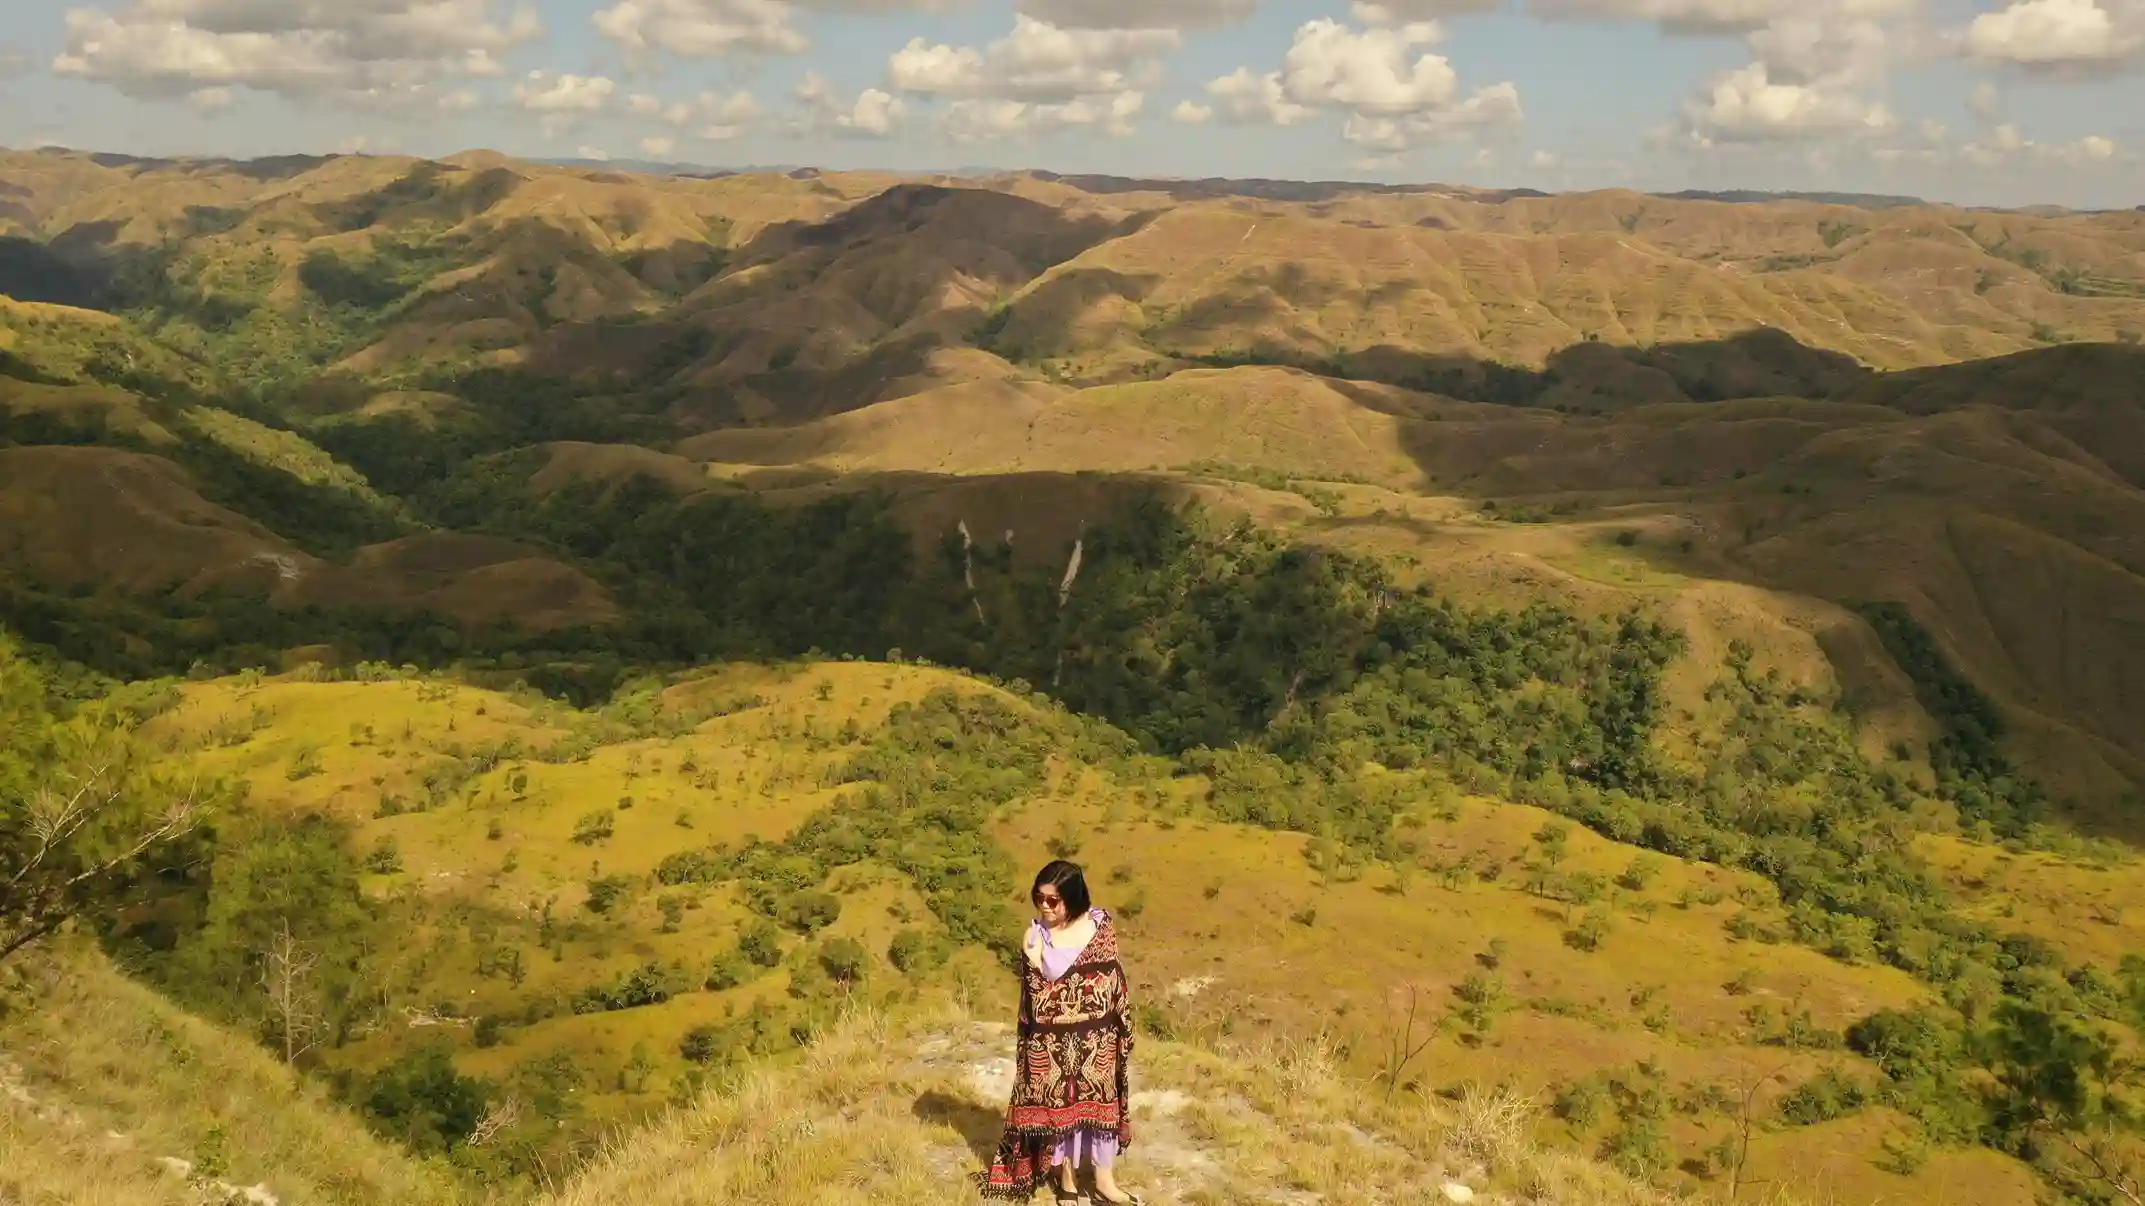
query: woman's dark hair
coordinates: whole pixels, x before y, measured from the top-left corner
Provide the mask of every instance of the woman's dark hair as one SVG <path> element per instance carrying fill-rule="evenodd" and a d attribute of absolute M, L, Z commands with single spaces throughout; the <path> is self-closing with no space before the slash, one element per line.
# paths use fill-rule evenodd
<path fill-rule="evenodd" d="M 1065 904 L 1067 917 L 1078 917 L 1091 909 L 1091 897 L 1081 868 L 1075 863 L 1059 858 L 1045 866 L 1038 874 L 1031 889 L 1030 898 L 1032 902 L 1043 886 L 1056 887 Z"/>

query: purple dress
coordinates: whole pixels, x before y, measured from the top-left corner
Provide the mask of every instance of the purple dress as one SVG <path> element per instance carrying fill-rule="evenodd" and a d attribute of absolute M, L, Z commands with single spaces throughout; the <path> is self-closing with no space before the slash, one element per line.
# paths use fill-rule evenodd
<path fill-rule="evenodd" d="M 1076 1166 L 1084 1159 L 1095 1167 L 1110 1167 L 1118 1151 L 1119 1143 L 1116 1134 L 1095 1134 L 1085 1126 L 1076 1128 L 1059 1139 L 1050 1152 L 1051 1167 L 1070 1161 Z M 1055 981 L 1066 973 L 1084 950 L 1086 945 L 1061 947 L 1053 946 L 1050 929 L 1036 921 L 1030 928 L 1041 935 L 1041 969 L 1046 980 Z M 1108 917 L 1101 909 L 1093 909 L 1089 916 L 1098 928 Z"/>

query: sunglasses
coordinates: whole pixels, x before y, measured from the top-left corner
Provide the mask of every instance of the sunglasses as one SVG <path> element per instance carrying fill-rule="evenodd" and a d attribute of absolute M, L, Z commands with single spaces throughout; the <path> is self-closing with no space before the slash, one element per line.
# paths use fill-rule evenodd
<path fill-rule="evenodd" d="M 1063 899 L 1060 895 L 1037 892 L 1033 898 L 1034 903 L 1040 907 L 1052 907 L 1062 905 Z"/>

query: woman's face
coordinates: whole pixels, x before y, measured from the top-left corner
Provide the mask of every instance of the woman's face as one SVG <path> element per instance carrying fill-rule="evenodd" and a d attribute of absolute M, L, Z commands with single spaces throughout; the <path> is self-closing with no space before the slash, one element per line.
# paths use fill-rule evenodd
<path fill-rule="evenodd" d="M 1040 917 L 1046 924 L 1055 926 L 1063 923 L 1066 917 L 1066 906 L 1059 888 L 1055 885 L 1045 884 L 1036 888 L 1033 901 Z"/>

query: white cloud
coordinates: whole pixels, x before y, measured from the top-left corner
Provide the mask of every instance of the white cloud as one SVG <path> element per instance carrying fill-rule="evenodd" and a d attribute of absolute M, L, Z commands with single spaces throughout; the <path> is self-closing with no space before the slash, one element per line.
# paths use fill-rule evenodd
<path fill-rule="evenodd" d="M 695 109 L 691 103 L 685 101 L 667 102 L 660 98 L 649 94 L 635 93 L 626 98 L 628 111 L 635 117 L 665 122 L 672 125 L 682 126 L 693 120 Z"/>
<path fill-rule="evenodd" d="M 662 53 L 688 58 L 710 58 L 745 52 L 795 54 L 807 49 L 808 41 L 793 25 L 795 10 L 782 0 L 619 0 L 610 7 L 595 11 L 591 20 L 600 33 L 618 43 L 632 59 L 644 60 Z"/>
<path fill-rule="evenodd" d="M 34 61 L 29 52 L 17 45 L 10 43 L 0 43 L 0 82 L 29 74 L 34 69 Z"/>
<path fill-rule="evenodd" d="M 671 100 L 645 93 L 633 93 L 626 98 L 625 108 L 633 117 L 661 123 L 679 129 L 691 128 L 698 137 L 719 141 L 736 137 L 759 116 L 759 105 L 750 93 L 742 90 L 728 94 L 707 91 L 692 99 Z"/>
<path fill-rule="evenodd" d="M 1529 0 L 1535 10 L 1551 15 L 1651 21 L 1672 33 L 1742 36 L 1752 56 L 1744 66 L 1711 75 L 1660 139 L 1703 148 L 1733 143 L 1859 139 L 1896 128 L 1897 119 L 1882 97 L 1890 68 L 1922 41 L 1918 12 L 1923 0 Z"/>
<path fill-rule="evenodd" d="M 1244 67 L 1206 84 L 1214 114 L 1232 122 L 1290 125 L 1333 108 L 1348 114 L 1341 133 L 1349 143 L 1396 155 L 1421 143 L 1444 140 L 1525 119 L 1516 87 L 1505 81 L 1462 96 L 1456 72 L 1445 57 L 1421 50 L 1443 41 L 1443 29 L 1432 21 L 1357 29 L 1326 17 L 1299 25 L 1280 71 L 1259 75 Z"/>
<path fill-rule="evenodd" d="M 1354 20 L 1362 24 L 1375 26 L 1398 25 L 1466 14 L 1494 11 L 1500 6 L 1502 0 L 1355 0 L 1351 7 L 1351 14 Z"/>
<path fill-rule="evenodd" d="M 1771 67 L 1761 61 L 1715 77 L 1704 96 L 1690 107 L 1688 114 L 1692 137 L 1702 145 L 1724 142 L 1776 141 L 1847 135 L 1881 134 L 1894 128 L 1898 120 L 1882 102 L 1869 102 L 1849 88 L 1835 86 L 1827 81 L 1787 82 L 1773 78 Z"/>
<path fill-rule="evenodd" d="M 438 96 L 432 86 L 451 76 L 493 76 L 502 72 L 496 56 L 540 37 L 542 25 L 530 9 L 507 10 L 493 0 L 142 0 L 115 13 L 89 7 L 66 13 L 66 47 L 51 63 L 54 72 L 108 83 L 132 97 L 162 100 L 218 88 L 246 87 L 301 99 L 337 99 L 355 103 L 423 105 Z"/>
<path fill-rule="evenodd" d="M 1557 167 L 1560 161 L 1558 156 L 1554 153 L 1546 150 L 1536 150 L 1531 154 L 1529 162 L 1532 167 L 1545 170 Z"/>
<path fill-rule="evenodd" d="M 2058 69 L 2105 66 L 2145 50 L 2145 3 L 2127 0 L 2018 0 L 2005 8 L 1977 16 L 1966 29 L 1963 41 L 1965 53 L 1972 59 L 2033 69 Z"/>
<path fill-rule="evenodd" d="M 1653 21 L 1674 32 L 1695 33 L 1745 33 L 1786 18 L 1850 20 L 1883 18 L 1911 10 L 1917 0 L 1529 0 L 1533 9 L 1546 15 Z"/>
<path fill-rule="evenodd" d="M 665 159 L 672 155 L 676 148 L 676 140 L 668 136 L 651 136 L 641 139 L 639 145 L 643 155 L 651 159 L 660 160 Z"/>
<path fill-rule="evenodd" d="M 1403 113 L 1449 104 L 1457 91 L 1457 76 L 1446 57 L 1425 53 L 1410 59 L 1410 50 L 1443 41 L 1443 31 L 1435 22 L 1419 22 L 1396 28 L 1355 30 L 1329 19 L 1318 19 L 1300 26 L 1285 59 L 1284 84 L 1289 96 L 1306 103 L 1344 106 L 1364 112 Z"/>
<path fill-rule="evenodd" d="M 2088 135 L 2064 142 L 2048 144 L 2031 139 L 2016 123 L 2000 123 L 1989 129 L 1984 136 L 1953 147 L 1942 137 L 1932 137 L 1925 130 L 1924 147 L 1879 147 L 1871 157 L 1884 164 L 1912 164 L 1930 168 L 1962 166 L 2002 173 L 2016 173 L 2038 164 L 2089 170 L 2131 159 L 2115 141 L 2101 135 Z"/>
<path fill-rule="evenodd" d="M 1243 20 L 1256 9 L 1256 0 L 1020 0 L 1018 11 L 1061 28 L 1104 29 L 1161 28 L 1181 30 L 1218 27 Z"/>
<path fill-rule="evenodd" d="M 1969 109 L 1975 116 L 1984 120 L 1994 120 L 2000 111 L 2001 105 L 2001 95 L 1993 83 L 1983 82 L 1973 92 L 1969 101 Z"/>
<path fill-rule="evenodd" d="M 2058 154 L 2065 157 L 2074 156 L 2082 162 L 2098 163 L 2110 161 L 2117 156 L 2117 147 L 2113 141 L 2101 136 L 2088 135 L 2058 149 Z"/>
<path fill-rule="evenodd" d="M 963 99 L 950 105 L 941 120 L 941 128 L 954 142 L 977 143 L 1016 137 L 1030 138 L 1069 128 L 1098 129 L 1115 137 L 1129 137 L 1137 131 L 1133 123 L 1145 102 L 1142 92 L 1127 91 L 1108 96 L 1085 96 L 1063 103 L 1039 103 L 1002 99 Z"/>
<path fill-rule="evenodd" d="M 897 134 L 906 117 L 906 105 L 900 98 L 878 88 L 864 88 L 853 101 L 844 101 L 823 77 L 814 72 L 806 72 L 795 93 L 801 112 L 799 124 L 802 133 L 855 138 L 887 138 Z"/>
<path fill-rule="evenodd" d="M 1314 116 L 1315 110 L 1288 97 L 1279 71 L 1255 77 L 1246 67 L 1209 81 L 1205 87 L 1213 102 L 1211 107 L 1226 121 L 1234 123 L 1269 123 L 1285 127 Z"/>
<path fill-rule="evenodd" d="M 606 151 L 599 147 L 583 145 L 577 148 L 577 154 L 579 158 L 600 162 L 607 162 L 611 157 Z"/>
<path fill-rule="evenodd" d="M 1215 110 L 1211 106 L 1199 104 L 1189 100 L 1182 100 L 1172 111 L 1171 117 L 1173 121 L 1183 124 L 1196 125 L 1205 124 L 1213 118 Z"/>
<path fill-rule="evenodd" d="M 698 106 L 700 123 L 696 132 L 698 137 L 712 141 L 726 141 L 737 137 L 751 127 L 760 116 L 760 105 L 748 91 L 739 90 L 726 96 L 714 93 L 702 93 Z"/>
<path fill-rule="evenodd" d="M 197 109 L 207 112 L 217 111 L 228 108 L 235 103 L 235 95 L 230 88 L 220 86 L 196 90 L 188 96 L 188 102 Z"/>
<path fill-rule="evenodd" d="M 1816 141 L 1881 135 L 1897 127 L 1898 119 L 1880 95 L 1895 49 L 1892 30 L 1875 20 L 1834 18 L 1815 12 L 1777 18 L 1747 34 L 1754 61 L 1736 69 L 1714 74 L 1685 109 L 1682 131 L 1691 144 L 1706 148 L 1725 143 Z"/>
<path fill-rule="evenodd" d="M 337 146 L 337 153 L 345 155 L 355 155 L 363 153 L 371 143 L 370 136 L 357 135 L 346 139 Z"/>
<path fill-rule="evenodd" d="M 884 137 L 892 134 L 905 115 L 905 105 L 901 99 L 877 88 L 863 89 L 849 112 L 837 118 L 838 126 L 865 136 Z"/>
<path fill-rule="evenodd" d="M 616 89 L 614 81 L 602 76 L 587 77 L 571 74 L 556 75 L 539 69 L 531 72 L 513 91 L 514 102 L 520 107 L 533 112 L 549 114 L 585 114 L 597 112 L 607 107 Z"/>
<path fill-rule="evenodd" d="M 1483 88 L 1456 105 L 1388 116 L 1359 111 L 1351 115 L 1343 129 L 1343 138 L 1352 143 L 1383 148 L 1397 153 L 1421 144 L 1449 141 L 1494 126 L 1517 123 L 1525 117 L 1515 86 L 1507 82 Z"/>
<path fill-rule="evenodd" d="M 1118 95 L 1152 85 L 1160 77 L 1160 56 L 1179 47 L 1182 38 L 1170 29 L 1066 29 L 1019 14 L 1011 33 L 983 48 L 928 43 L 916 37 L 889 58 L 887 76 L 891 88 L 919 95 L 1066 103 L 1080 98 Z"/>

